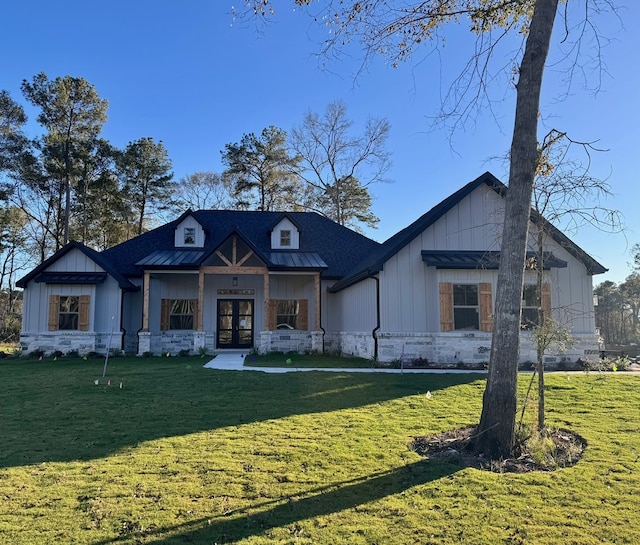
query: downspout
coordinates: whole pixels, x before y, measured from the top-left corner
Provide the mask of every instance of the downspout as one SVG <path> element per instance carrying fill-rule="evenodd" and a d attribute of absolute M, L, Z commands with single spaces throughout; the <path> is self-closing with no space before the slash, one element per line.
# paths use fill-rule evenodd
<path fill-rule="evenodd" d="M 377 362 L 379 354 L 378 342 L 377 333 L 380 329 L 380 281 L 378 276 L 374 274 L 370 274 L 369 278 L 373 279 L 376 283 L 376 326 L 372 331 L 372 335 L 374 343 L 374 361 Z"/>

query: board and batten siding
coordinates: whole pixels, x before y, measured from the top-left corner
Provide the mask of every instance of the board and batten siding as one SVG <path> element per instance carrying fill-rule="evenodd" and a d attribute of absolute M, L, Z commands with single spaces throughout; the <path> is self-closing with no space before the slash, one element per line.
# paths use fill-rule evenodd
<path fill-rule="evenodd" d="M 374 279 L 368 278 L 335 294 L 329 293 L 327 297 L 327 302 L 323 310 L 325 329 L 332 332 L 370 332 L 376 327 L 377 319 L 376 296 L 376 283 Z"/>
<path fill-rule="evenodd" d="M 386 262 L 381 275 L 381 302 L 382 310 L 381 330 L 391 332 L 436 332 L 440 331 L 439 308 L 439 282 L 449 280 L 433 267 L 427 267 L 422 260 L 421 250 L 499 250 L 503 204 L 502 199 L 492 190 L 483 185 L 468 195 L 436 222 L 419 235 Z M 462 278 L 466 283 L 494 282 L 494 274 L 489 271 L 451 271 L 451 279 Z"/>
<path fill-rule="evenodd" d="M 118 331 L 120 327 L 121 303 L 121 291 L 118 284 L 111 276 L 107 276 L 106 282 L 99 284 L 54 284 L 38 283 L 32 280 L 24 293 L 24 317 L 22 327 L 22 332 L 43 332 L 48 330 L 49 299 L 50 295 L 68 295 L 75 296 L 90 295 L 89 320 L 89 331 L 108 332 L 114 327 Z M 49 266 L 46 272 L 106 272 L 80 250 L 73 249 Z"/>

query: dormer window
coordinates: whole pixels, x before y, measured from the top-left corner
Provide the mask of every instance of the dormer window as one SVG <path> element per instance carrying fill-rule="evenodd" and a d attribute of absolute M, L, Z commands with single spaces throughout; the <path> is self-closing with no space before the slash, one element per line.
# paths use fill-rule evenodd
<path fill-rule="evenodd" d="M 280 246 L 283 247 L 291 247 L 291 242 L 292 238 L 291 235 L 291 230 L 284 230 L 284 229 L 280 231 Z"/>
<path fill-rule="evenodd" d="M 187 245 L 194 245 L 196 242 L 196 235 L 195 228 L 193 227 L 185 227 L 184 230 L 184 244 Z"/>
<path fill-rule="evenodd" d="M 271 244 L 271 248 L 275 250 L 281 249 L 284 250 L 300 250 L 300 233 L 297 226 L 288 216 L 284 215 L 273 227 L 270 232 Z"/>

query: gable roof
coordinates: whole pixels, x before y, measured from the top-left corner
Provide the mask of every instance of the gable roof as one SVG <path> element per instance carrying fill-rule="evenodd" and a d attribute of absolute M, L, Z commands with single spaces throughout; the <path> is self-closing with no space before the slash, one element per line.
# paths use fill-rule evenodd
<path fill-rule="evenodd" d="M 207 234 L 204 247 L 197 250 L 204 252 L 196 260 L 194 255 L 176 255 L 174 231 L 178 223 L 184 219 L 186 213 L 173 221 L 104 251 L 100 254 L 126 277 L 140 277 L 143 271 L 138 265 L 151 268 L 163 258 L 174 265 L 187 264 L 181 259 L 186 259 L 191 267 L 205 259 L 231 235 L 235 233 L 242 237 L 269 266 L 274 269 L 287 267 L 323 269 L 322 278 L 337 279 L 342 277 L 380 247 L 379 243 L 334 222 L 314 212 L 274 212 L 219 210 L 201 210 L 188 213 L 200 224 Z M 274 252 L 271 247 L 271 230 L 284 217 L 290 219 L 300 231 L 300 251 L 290 250 Z"/>
<path fill-rule="evenodd" d="M 350 286 L 381 271 L 385 262 L 395 255 L 403 248 L 480 186 L 484 184 L 503 198 L 509 189 L 490 172 L 486 172 L 442 201 L 411 224 L 391 237 L 381 245 L 379 249 L 362 262 L 345 277 L 330 288 L 330 292 L 337 292 Z M 541 223 L 551 238 L 565 249 L 574 257 L 583 263 L 589 275 L 605 273 L 607 269 L 590 256 L 539 214 L 533 211 L 530 216 L 532 222 L 536 224 Z"/>
<path fill-rule="evenodd" d="M 135 291 L 139 289 L 121 274 L 113 265 L 109 260 L 104 258 L 102 254 L 92 249 L 77 241 L 71 241 L 66 245 L 51 256 L 22 278 L 16 282 L 16 287 L 25 288 L 28 282 L 34 279 L 38 282 L 41 275 L 53 264 L 72 250 L 79 250 L 103 269 L 117 281 L 121 289 L 129 291 Z M 85 283 L 79 281 L 84 278 L 77 277 L 75 278 L 67 277 L 65 283 Z M 86 283 L 96 283 L 95 277 L 90 281 L 85 277 Z M 44 276 L 44 282 L 48 278 Z"/>

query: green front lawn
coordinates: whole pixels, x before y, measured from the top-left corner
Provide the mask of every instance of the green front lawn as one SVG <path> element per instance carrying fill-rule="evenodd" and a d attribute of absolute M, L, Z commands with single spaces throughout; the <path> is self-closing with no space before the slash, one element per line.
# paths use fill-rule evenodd
<path fill-rule="evenodd" d="M 637 543 L 640 530 L 640 375 L 555 374 L 547 376 L 548 423 L 573 429 L 589 442 L 583 459 L 573 467 L 547 473 L 498 474 L 425 461 L 406 447 L 412 438 L 477 422 L 485 378 L 474 374 L 360 374 L 314 372 L 273 375 L 257 371 L 229 372 L 202 369 L 205 358 L 113 358 L 109 364 L 109 384 L 101 379 L 103 360 L 0 361 L 0 544 L 212 544 L 216 543 L 333 545 L 340 544 L 566 544 Z M 524 393 L 528 376 L 523 376 L 520 389 Z"/>

